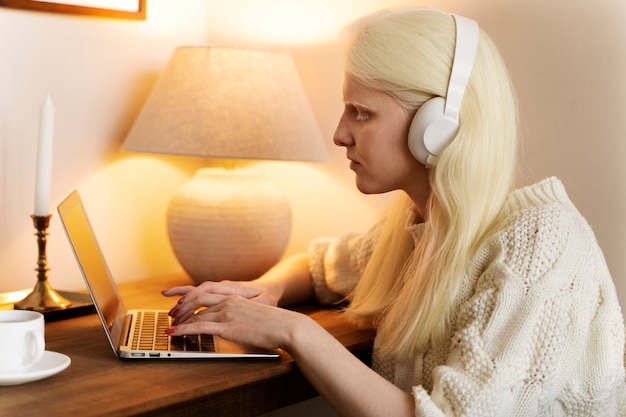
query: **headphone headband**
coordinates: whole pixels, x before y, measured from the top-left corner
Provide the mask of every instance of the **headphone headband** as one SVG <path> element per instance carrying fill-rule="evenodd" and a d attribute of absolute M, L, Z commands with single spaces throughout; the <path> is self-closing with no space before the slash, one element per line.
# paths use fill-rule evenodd
<path fill-rule="evenodd" d="M 440 154 L 454 138 L 458 130 L 459 122 L 459 113 L 467 84 L 474 64 L 479 38 L 479 31 L 478 24 L 473 20 L 456 15 L 452 15 L 455 21 L 456 30 L 454 55 L 449 82 L 447 87 L 446 98 L 436 97 L 424 103 L 418 110 L 411 124 L 408 141 L 410 151 L 417 160 L 429 167 L 435 165 Z"/>
<path fill-rule="evenodd" d="M 447 90 L 447 94 L 444 115 L 458 120 L 459 113 L 466 86 L 473 67 L 478 44 L 479 32 L 477 23 L 473 20 L 457 15 L 453 15 L 456 23 L 456 34 L 455 51 L 449 84 Z"/>

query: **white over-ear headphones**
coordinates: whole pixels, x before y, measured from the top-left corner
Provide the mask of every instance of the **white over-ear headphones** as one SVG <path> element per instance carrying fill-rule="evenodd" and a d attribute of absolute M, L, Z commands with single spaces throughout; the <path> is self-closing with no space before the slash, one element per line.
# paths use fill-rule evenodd
<path fill-rule="evenodd" d="M 474 62 L 478 43 L 479 31 L 477 23 L 473 20 L 459 16 L 453 15 L 456 26 L 456 36 L 454 56 L 450 78 L 445 99 L 441 97 L 436 97 L 425 102 L 418 110 L 412 121 L 408 136 L 408 145 L 413 156 L 420 162 L 430 167 L 435 165 L 440 154 L 445 149 L 455 136 L 458 130 L 459 122 L 459 112 L 465 90 Z"/>

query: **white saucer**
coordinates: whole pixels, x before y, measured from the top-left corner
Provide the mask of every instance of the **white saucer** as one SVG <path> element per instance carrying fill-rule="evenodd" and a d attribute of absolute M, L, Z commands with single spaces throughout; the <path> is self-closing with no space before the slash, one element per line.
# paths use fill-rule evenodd
<path fill-rule="evenodd" d="M 0 385 L 16 385 L 34 381 L 49 377 L 66 369 L 71 364 L 71 359 L 67 356 L 60 353 L 49 351 L 44 351 L 42 358 L 36 364 L 24 371 L 15 373 L 6 374 L 0 373 Z"/>

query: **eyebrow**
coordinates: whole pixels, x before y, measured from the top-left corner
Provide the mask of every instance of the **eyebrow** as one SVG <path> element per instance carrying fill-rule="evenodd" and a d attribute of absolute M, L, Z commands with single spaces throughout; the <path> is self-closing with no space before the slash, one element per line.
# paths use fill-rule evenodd
<path fill-rule="evenodd" d="M 372 109 L 371 107 L 356 100 L 351 100 L 347 99 L 344 95 L 343 100 L 344 104 L 349 105 L 353 105 L 353 106 L 361 108 L 365 110 L 371 111 Z"/>

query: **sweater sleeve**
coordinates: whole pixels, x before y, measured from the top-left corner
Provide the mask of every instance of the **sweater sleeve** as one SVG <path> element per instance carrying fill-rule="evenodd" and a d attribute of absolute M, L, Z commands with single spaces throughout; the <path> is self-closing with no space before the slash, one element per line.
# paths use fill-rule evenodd
<path fill-rule="evenodd" d="M 310 269 L 313 280 L 313 286 L 316 298 L 322 303 L 329 304 L 340 301 L 353 290 L 361 276 L 370 257 L 374 246 L 379 237 L 384 220 L 375 224 L 366 234 L 348 233 L 336 238 L 319 238 L 312 241 L 308 249 Z"/>
<path fill-rule="evenodd" d="M 484 264 L 473 294 L 460 306 L 453 318 L 454 329 L 449 356 L 444 365 L 434 367 L 432 392 L 428 392 L 421 386 L 413 387 L 417 416 L 615 416 L 624 391 L 624 324 L 613 284 L 602 255 L 589 226 L 575 210 L 561 206 L 542 206 L 520 212 L 510 226 L 486 243 L 477 254 Z"/>

